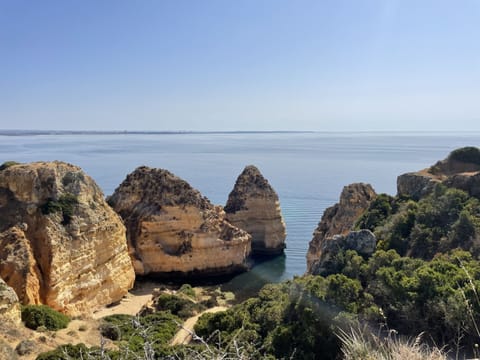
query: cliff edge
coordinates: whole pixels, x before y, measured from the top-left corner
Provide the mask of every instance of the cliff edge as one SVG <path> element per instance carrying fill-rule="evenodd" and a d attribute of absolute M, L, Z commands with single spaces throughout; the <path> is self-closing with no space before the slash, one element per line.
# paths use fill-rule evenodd
<path fill-rule="evenodd" d="M 401 175 L 397 178 L 397 192 L 399 196 L 408 196 L 415 200 L 418 200 L 428 194 L 431 193 L 437 183 L 441 183 L 447 186 L 466 191 L 470 195 L 480 199 L 480 149 L 475 147 L 465 147 L 454 150 L 450 153 L 446 159 L 439 161 L 431 167 L 416 172 L 412 172 Z"/>
<path fill-rule="evenodd" d="M 23 304 L 45 304 L 57 310 L 73 316 L 88 313 L 99 307 L 120 300 L 133 285 L 134 277 L 133 269 L 128 253 L 125 230 L 121 220 L 104 200 L 103 195 L 97 184 L 77 166 L 56 161 L 25 164 L 8 163 L 0 171 L 0 275 L 15 291 Z"/>
<path fill-rule="evenodd" d="M 370 184 L 355 183 L 344 187 L 341 193 L 339 202 L 331 207 L 326 209 L 318 226 L 314 232 L 313 238 L 309 244 L 307 256 L 307 273 L 316 274 L 324 267 L 324 263 L 336 246 L 332 246 L 333 243 L 343 243 L 343 236 L 341 241 L 334 237 L 338 235 L 345 236 L 349 239 L 359 239 L 368 238 L 368 246 L 365 248 L 376 248 L 370 244 L 373 242 L 370 237 L 348 236 L 353 228 L 358 217 L 367 209 L 369 205 L 377 196 Z M 355 245 L 351 245 L 352 250 Z"/>

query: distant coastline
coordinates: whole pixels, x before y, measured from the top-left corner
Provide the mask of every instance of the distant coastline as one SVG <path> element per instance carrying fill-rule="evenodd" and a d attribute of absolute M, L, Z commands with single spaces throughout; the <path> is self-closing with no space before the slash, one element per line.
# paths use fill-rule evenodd
<path fill-rule="evenodd" d="M 315 131 L 126 131 L 119 131 L 113 130 L 106 131 L 84 130 L 0 130 L 0 136 L 17 136 L 40 135 L 169 135 L 192 134 L 276 134 L 315 133 Z"/>
<path fill-rule="evenodd" d="M 0 136 L 48 136 L 77 135 L 197 135 L 209 135 L 262 134 L 330 134 L 347 135 L 351 134 L 366 135 L 414 135 L 412 134 L 426 135 L 465 134 L 480 133 L 480 130 L 475 131 L 446 131 L 408 130 L 393 130 L 389 131 L 383 130 L 370 130 L 354 131 L 350 130 L 338 131 L 292 130 L 266 130 L 262 131 L 258 130 L 219 131 L 170 130 L 155 131 L 143 130 L 29 130 L 7 129 L 0 129 Z"/>

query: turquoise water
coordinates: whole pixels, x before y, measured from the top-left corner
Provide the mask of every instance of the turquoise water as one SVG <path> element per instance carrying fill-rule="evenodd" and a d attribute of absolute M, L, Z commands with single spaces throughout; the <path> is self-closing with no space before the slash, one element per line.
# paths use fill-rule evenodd
<path fill-rule="evenodd" d="M 480 133 L 240 133 L 190 134 L 76 134 L 0 136 L 0 161 L 13 160 L 24 162 L 43 160 L 63 160 L 80 166 L 96 180 L 106 195 L 110 195 L 130 171 L 141 165 L 165 168 L 188 181 L 192 186 L 198 189 L 214 203 L 224 205 L 237 177 L 246 165 L 255 164 L 278 192 L 287 227 L 287 247 L 285 256 L 258 265 L 250 272 L 234 278 L 226 287 L 256 289 L 261 283 L 278 281 L 303 274 L 306 268 L 305 258 L 309 242 L 325 208 L 336 202 L 343 186 L 353 182 L 366 182 L 372 184 L 376 192 L 396 193 L 396 178 L 399 174 L 424 168 L 447 156 L 451 150 L 464 146 L 480 146 Z"/>

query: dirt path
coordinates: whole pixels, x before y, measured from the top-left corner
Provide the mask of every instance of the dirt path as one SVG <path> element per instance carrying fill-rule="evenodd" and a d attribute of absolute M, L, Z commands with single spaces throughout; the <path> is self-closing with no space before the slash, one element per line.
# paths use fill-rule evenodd
<path fill-rule="evenodd" d="M 99 319 L 103 317 L 111 315 L 118 314 L 136 315 L 142 308 L 146 304 L 152 299 L 152 294 L 136 295 L 129 293 L 120 301 L 120 303 L 113 306 L 105 307 L 94 313 L 92 317 L 95 319 Z"/>
<path fill-rule="evenodd" d="M 95 319 L 99 319 L 103 317 L 116 314 L 120 314 L 135 315 L 142 309 L 142 307 L 151 301 L 153 295 L 152 294 L 155 288 L 158 287 L 158 284 L 153 282 L 145 282 L 136 284 L 135 288 L 130 291 L 119 303 L 112 306 L 105 307 L 94 313 L 92 317 Z"/>
<path fill-rule="evenodd" d="M 187 344 L 191 342 L 192 337 L 191 333 L 199 317 L 205 313 L 214 313 L 227 310 L 229 308 L 222 306 L 218 306 L 206 310 L 199 314 L 195 316 L 189 318 L 183 323 L 182 327 L 175 335 L 170 344 L 175 345 Z"/>

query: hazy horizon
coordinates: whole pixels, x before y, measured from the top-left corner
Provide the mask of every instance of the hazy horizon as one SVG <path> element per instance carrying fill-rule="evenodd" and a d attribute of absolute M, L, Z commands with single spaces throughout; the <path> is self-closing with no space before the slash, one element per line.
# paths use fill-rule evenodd
<path fill-rule="evenodd" d="M 169 131 L 480 131 L 480 51 L 478 19 L 480 14 L 480 2 L 474 0 L 450 1 L 379 0 L 301 1 L 274 0 L 231 2 L 216 0 L 143 1 L 137 2 L 118 0 L 68 2 L 59 0 L 33 1 L 0 1 L 0 129 L 35 130 Z"/>

